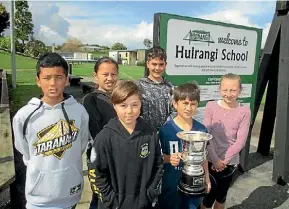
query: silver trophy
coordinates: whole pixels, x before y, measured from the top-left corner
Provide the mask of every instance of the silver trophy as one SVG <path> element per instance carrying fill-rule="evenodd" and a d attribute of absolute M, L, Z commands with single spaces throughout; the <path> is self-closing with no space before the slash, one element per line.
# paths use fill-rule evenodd
<path fill-rule="evenodd" d="M 176 134 L 181 139 L 183 151 L 180 153 L 178 155 L 184 163 L 182 170 L 182 173 L 180 181 L 178 185 L 178 190 L 184 193 L 194 196 L 202 196 L 205 192 L 205 175 L 204 170 L 202 166 L 206 158 L 207 152 L 206 147 L 208 140 L 212 139 L 212 135 L 204 132 L 196 131 L 182 131 Z"/>

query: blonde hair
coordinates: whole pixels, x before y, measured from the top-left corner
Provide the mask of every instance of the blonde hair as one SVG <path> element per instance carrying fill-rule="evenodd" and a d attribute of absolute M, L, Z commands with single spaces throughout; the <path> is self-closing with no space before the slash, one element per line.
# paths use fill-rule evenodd
<path fill-rule="evenodd" d="M 132 81 L 128 81 L 123 80 L 118 83 L 114 89 L 111 94 L 111 100 L 112 104 L 119 104 L 123 102 L 128 98 L 134 95 L 137 95 L 140 99 L 141 101 L 141 92 L 137 85 Z"/>
<path fill-rule="evenodd" d="M 220 87 L 222 82 L 224 79 L 234 80 L 237 80 L 239 83 L 239 87 L 241 91 L 242 89 L 242 85 L 240 76 L 236 74 L 230 73 L 226 74 L 221 77 L 220 83 Z"/>

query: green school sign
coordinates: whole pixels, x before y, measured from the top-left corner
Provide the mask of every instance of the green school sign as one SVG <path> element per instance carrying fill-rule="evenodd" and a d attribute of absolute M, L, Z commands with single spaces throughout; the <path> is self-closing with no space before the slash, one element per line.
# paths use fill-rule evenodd
<path fill-rule="evenodd" d="M 255 28 L 229 24 L 187 17 L 161 13 L 154 14 L 154 34 L 153 41 L 154 45 L 159 45 L 166 50 L 167 56 L 167 67 L 165 76 L 176 86 L 186 82 L 197 81 L 201 89 L 201 100 L 196 119 L 203 121 L 205 107 L 208 101 L 212 100 L 216 100 L 220 98 L 218 85 L 222 75 L 229 73 L 234 73 L 240 75 L 243 83 L 243 89 L 239 100 L 245 105 L 249 105 L 253 113 L 257 75 L 258 70 L 261 44 L 262 30 Z"/>

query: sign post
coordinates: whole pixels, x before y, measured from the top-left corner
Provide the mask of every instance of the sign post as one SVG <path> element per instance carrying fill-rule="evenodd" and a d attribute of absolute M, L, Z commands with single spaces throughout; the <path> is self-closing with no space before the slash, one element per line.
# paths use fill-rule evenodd
<path fill-rule="evenodd" d="M 222 75 L 229 73 L 234 73 L 240 75 L 243 85 L 243 89 L 238 101 L 250 107 L 252 112 L 254 111 L 255 94 L 257 74 L 259 63 L 262 33 L 261 29 L 206 20 L 175 15 L 162 13 L 157 13 L 154 17 L 154 28 L 153 45 L 159 45 L 166 50 L 167 56 L 167 67 L 165 75 L 175 86 L 186 82 L 197 81 L 201 90 L 201 101 L 195 118 L 203 123 L 205 107 L 208 101 L 220 99 L 219 90 L 219 82 Z M 249 137 L 245 152 L 249 153 L 250 137 Z M 241 163 L 242 168 L 246 167 L 245 161 Z"/>

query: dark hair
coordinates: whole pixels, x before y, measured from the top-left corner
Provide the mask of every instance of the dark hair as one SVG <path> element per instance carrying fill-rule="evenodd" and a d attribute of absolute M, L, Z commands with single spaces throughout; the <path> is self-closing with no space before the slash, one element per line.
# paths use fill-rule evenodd
<path fill-rule="evenodd" d="M 221 77 L 220 83 L 220 87 L 222 82 L 224 79 L 234 80 L 237 80 L 239 83 L 239 87 L 241 91 L 242 89 L 242 84 L 240 76 L 236 74 L 230 73 L 226 74 Z"/>
<path fill-rule="evenodd" d="M 46 68 L 46 67 L 50 68 L 55 67 L 62 67 L 64 72 L 65 76 L 68 76 L 68 68 L 69 70 L 68 64 L 64 58 L 58 54 L 56 53 L 47 53 L 45 54 L 39 58 L 36 67 L 37 76 L 38 78 L 41 70 L 41 68 Z"/>
<path fill-rule="evenodd" d="M 125 101 L 125 100 L 133 95 L 137 95 L 140 99 L 141 101 L 141 92 L 139 88 L 133 81 L 129 81 L 123 80 L 118 83 L 114 89 L 111 94 L 111 100 L 112 104 L 119 104 Z"/>
<path fill-rule="evenodd" d="M 159 46 L 155 46 L 153 47 L 152 48 L 148 50 L 147 55 L 147 61 L 150 61 L 152 59 L 157 59 L 164 60 L 166 63 L 167 57 L 165 50 Z"/>
<path fill-rule="evenodd" d="M 178 102 L 180 100 L 186 100 L 187 98 L 191 101 L 197 101 L 199 104 L 200 100 L 200 90 L 197 83 L 195 81 L 191 83 L 186 83 L 179 86 L 175 89 L 174 88 L 173 97 L 174 101 Z"/>
<path fill-rule="evenodd" d="M 99 58 L 95 64 L 94 67 L 94 72 L 97 73 L 100 65 L 103 63 L 108 63 L 115 64 L 115 65 L 117 69 L 118 72 L 119 69 L 118 64 L 114 59 L 110 57 L 105 56 L 100 58 Z"/>

